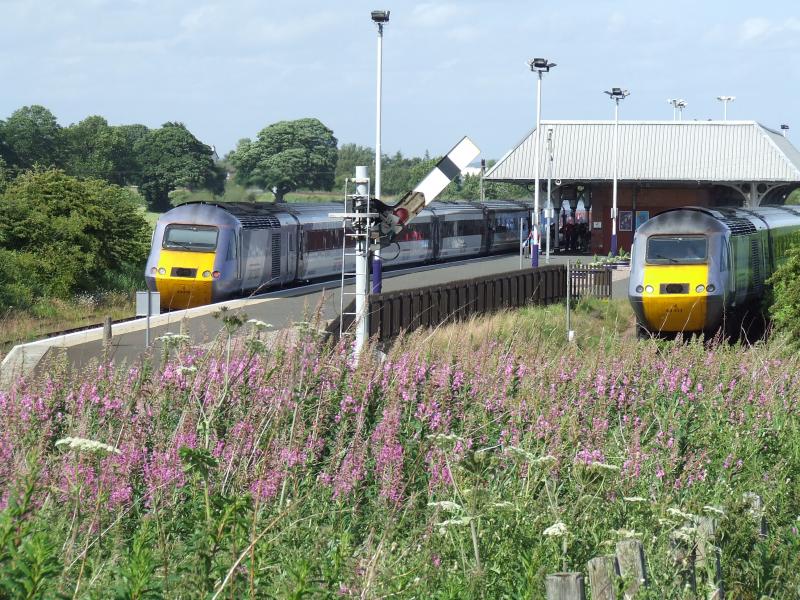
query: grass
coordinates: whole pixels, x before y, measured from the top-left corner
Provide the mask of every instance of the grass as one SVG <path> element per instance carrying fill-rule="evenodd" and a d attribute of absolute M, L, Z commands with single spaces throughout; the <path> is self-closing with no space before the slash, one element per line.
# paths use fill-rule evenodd
<path fill-rule="evenodd" d="M 134 300 L 130 294 L 119 292 L 106 293 L 80 296 L 70 301 L 57 299 L 40 299 L 30 309 L 24 310 L 11 309 L 0 315 L 0 357 L 14 345 L 34 340 L 52 332 L 75 328 L 102 322 L 106 315 L 115 320 L 132 316 L 134 311 Z"/>
<path fill-rule="evenodd" d="M 82 375 L 57 362 L 41 380 L 20 383 L 0 400 L 0 584 L 8 597 L 27 592 L 28 597 L 221 598 L 542 598 L 546 573 L 584 569 L 588 558 L 608 553 L 617 541 L 635 536 L 644 543 L 652 586 L 638 598 L 689 598 L 674 556 L 696 550 L 700 518 L 716 516 L 726 594 L 745 599 L 797 597 L 800 587 L 797 569 L 800 450 L 800 359 L 777 340 L 751 348 L 636 340 L 626 304 L 593 300 L 579 303 L 574 315 L 577 343 L 566 342 L 564 307 L 533 308 L 409 335 L 391 348 L 385 361 L 366 351 L 355 364 L 346 347 L 323 342 L 312 326 L 291 339 L 278 333 L 268 338 L 240 315 L 225 315 L 227 332 L 213 346 L 196 347 L 180 335 L 162 340 L 156 351 L 168 358 L 157 371 L 147 361 L 125 368 L 98 364 Z M 762 496 L 769 532 L 761 537 L 746 499 L 749 492 Z M 699 596 L 705 596 L 708 573 L 698 573 Z"/>

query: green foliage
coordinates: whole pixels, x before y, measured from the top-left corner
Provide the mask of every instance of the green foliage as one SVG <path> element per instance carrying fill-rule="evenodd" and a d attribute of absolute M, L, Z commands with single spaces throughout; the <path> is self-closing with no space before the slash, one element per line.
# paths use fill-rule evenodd
<path fill-rule="evenodd" d="M 66 297 L 78 291 L 108 288 L 110 282 L 121 274 L 141 267 L 149 248 L 149 230 L 133 193 L 126 189 L 93 179 L 81 181 L 58 170 L 28 172 L 18 177 L 0 199 L 0 272 L 4 278 L 4 288 L 0 293 L 0 306 L 21 306 L 40 296 Z"/>
<path fill-rule="evenodd" d="M 36 165 L 44 167 L 58 166 L 62 164 L 63 153 L 62 148 L 62 131 L 53 114 L 45 107 L 38 105 L 34 105 L 21 108 L 14 112 L 2 126 L 2 137 L 10 150 L 12 163 L 24 169 L 28 169 Z"/>
<path fill-rule="evenodd" d="M 298 120 L 277 122 L 262 129 L 255 141 L 245 139 L 240 141 L 236 149 L 228 158 L 237 171 L 237 180 L 246 185 L 257 185 L 274 191 L 276 202 L 282 202 L 287 193 L 300 188 L 315 190 L 330 190 L 334 183 L 337 158 L 337 141 L 332 131 L 316 118 L 307 118 Z"/>
<path fill-rule="evenodd" d="M 161 128 L 149 131 L 136 142 L 134 148 L 140 168 L 139 178 L 141 191 L 145 197 L 151 210 L 165 211 L 170 208 L 169 192 L 181 186 L 190 190 L 204 188 L 220 194 L 224 191 L 225 171 L 215 164 L 212 155 L 212 149 L 198 140 L 182 123 L 164 123 Z"/>
<path fill-rule="evenodd" d="M 375 153 L 372 148 L 362 146 L 352 143 L 348 143 L 340 146 L 338 150 L 338 156 L 335 171 L 335 180 L 334 189 L 341 191 L 344 189 L 345 179 L 354 177 L 356 166 L 368 166 L 369 177 L 374 179 L 374 173 Z M 385 165 L 382 162 L 382 177 L 383 175 L 383 169 Z"/>
<path fill-rule="evenodd" d="M 800 234 L 795 234 L 791 245 L 785 254 L 785 260 L 781 263 L 767 282 L 771 286 L 772 304 L 769 311 L 776 329 L 786 335 L 790 344 L 796 348 L 800 348 Z"/>
<path fill-rule="evenodd" d="M 98 116 L 91 116 L 78 123 L 63 129 L 65 162 L 65 170 L 70 174 L 80 178 L 96 178 L 120 185 L 135 181 L 135 174 L 130 171 L 135 160 L 133 156 L 133 145 L 122 128 L 109 126 L 105 118 Z"/>

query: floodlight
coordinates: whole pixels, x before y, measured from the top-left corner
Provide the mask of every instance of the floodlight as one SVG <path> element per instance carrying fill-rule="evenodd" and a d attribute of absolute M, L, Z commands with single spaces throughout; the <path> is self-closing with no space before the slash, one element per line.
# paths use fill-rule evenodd
<path fill-rule="evenodd" d="M 548 72 L 551 68 L 556 66 L 556 64 L 551 62 L 545 58 L 535 58 L 528 61 L 528 64 L 531 70 L 531 71 Z"/>
<path fill-rule="evenodd" d="M 390 11 L 386 10 L 375 10 L 371 12 L 371 18 L 374 22 L 379 23 L 386 23 L 389 21 Z"/>

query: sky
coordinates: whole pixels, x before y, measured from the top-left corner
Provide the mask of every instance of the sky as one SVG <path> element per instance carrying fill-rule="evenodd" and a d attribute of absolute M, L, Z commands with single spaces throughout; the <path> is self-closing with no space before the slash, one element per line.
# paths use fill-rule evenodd
<path fill-rule="evenodd" d="M 525 62 L 531 57 L 545 57 L 558 64 L 543 80 L 542 119 L 613 119 L 613 104 L 602 92 L 613 87 L 629 88 L 631 95 L 621 105 L 620 119 L 673 119 L 668 97 L 687 100 L 683 119 L 722 119 L 721 94 L 737 97 L 728 107 L 728 119 L 756 120 L 772 128 L 790 124 L 790 138 L 800 135 L 800 3 L 795 0 L 670 0 L 607 0 L 414 2 L 407 0 L 231 0 L 223 1 L 183 0 L 0 0 L 0 119 L 24 105 L 42 104 L 65 126 L 97 113 L 113 124 L 141 123 L 154 128 L 167 121 L 179 121 L 222 155 L 273 122 L 315 116 L 332 129 L 339 142 L 375 146 L 377 31 L 369 16 L 372 9 L 389 9 L 392 14 L 384 32 L 382 149 L 386 153 L 442 155 L 464 135 L 469 135 L 488 159 L 502 157 L 535 126 L 535 77 Z"/>

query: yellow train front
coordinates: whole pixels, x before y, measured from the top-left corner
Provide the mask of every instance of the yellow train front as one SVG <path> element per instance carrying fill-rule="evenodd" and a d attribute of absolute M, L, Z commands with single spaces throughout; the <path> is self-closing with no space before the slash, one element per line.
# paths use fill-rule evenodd
<path fill-rule="evenodd" d="M 765 206 L 751 209 L 691 207 L 667 211 L 658 215 L 640 227 L 635 234 L 631 254 L 631 274 L 629 284 L 629 298 L 636 315 L 638 332 L 642 334 L 714 333 L 724 325 L 726 337 L 734 335 L 746 315 L 760 312 L 766 281 L 783 259 L 792 235 L 800 229 L 800 210 L 786 206 Z"/>

